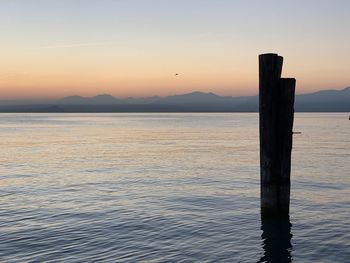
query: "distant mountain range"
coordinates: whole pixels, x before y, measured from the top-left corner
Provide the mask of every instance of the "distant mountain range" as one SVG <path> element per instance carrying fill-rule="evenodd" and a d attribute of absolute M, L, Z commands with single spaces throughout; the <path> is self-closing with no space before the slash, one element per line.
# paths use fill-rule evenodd
<path fill-rule="evenodd" d="M 108 94 L 104 94 L 92 97 L 71 96 L 56 100 L 47 100 L 35 101 L 31 100 L 11 101 L 0 101 L 0 112 L 254 112 L 258 111 L 258 96 L 244 96 L 240 97 L 224 96 L 220 96 L 213 93 L 194 92 L 185 94 L 163 97 L 130 98 L 122 99 L 116 98 Z M 297 95 L 295 102 L 295 110 L 301 112 L 350 112 L 350 87 L 340 90 L 324 90 L 313 93 Z"/>

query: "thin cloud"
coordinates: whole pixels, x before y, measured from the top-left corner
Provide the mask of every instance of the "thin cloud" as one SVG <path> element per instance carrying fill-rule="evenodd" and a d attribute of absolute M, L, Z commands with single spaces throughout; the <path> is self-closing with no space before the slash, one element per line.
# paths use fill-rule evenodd
<path fill-rule="evenodd" d="M 113 42 L 89 42 L 87 43 L 81 43 L 63 44 L 51 45 L 40 47 L 43 49 L 52 49 L 69 48 L 85 47 L 94 46 L 101 46 L 113 44 Z"/>
<path fill-rule="evenodd" d="M 0 80 L 5 80 L 19 77 L 20 76 L 30 75 L 29 74 L 29 73 L 25 71 L 23 72 L 8 72 L 0 73 Z"/>

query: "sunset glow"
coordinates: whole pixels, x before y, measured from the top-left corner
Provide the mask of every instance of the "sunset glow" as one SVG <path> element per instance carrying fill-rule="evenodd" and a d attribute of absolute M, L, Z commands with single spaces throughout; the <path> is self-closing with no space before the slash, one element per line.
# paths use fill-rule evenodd
<path fill-rule="evenodd" d="M 257 95 L 257 57 L 259 53 L 270 52 L 281 53 L 286 59 L 283 76 L 292 75 L 298 79 L 297 94 L 331 88 L 340 89 L 350 85 L 350 37 L 348 33 L 350 1 L 293 1 L 285 2 L 269 1 L 187 0 L 171 1 L 155 0 L 99 1 L 95 0 L 77 1 L 10 0 L 0 2 L 1 53 L 0 68 L 0 99 L 29 98 L 54 98 L 77 94 L 85 96 L 107 93 L 118 97 L 168 95 L 189 92 L 197 90 L 225 95 Z M 281 21 L 276 24 L 276 15 Z"/>

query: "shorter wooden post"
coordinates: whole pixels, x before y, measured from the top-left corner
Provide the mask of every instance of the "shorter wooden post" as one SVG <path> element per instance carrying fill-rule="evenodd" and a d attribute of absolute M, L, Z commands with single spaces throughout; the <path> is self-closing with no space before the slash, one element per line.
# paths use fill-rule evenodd
<path fill-rule="evenodd" d="M 291 161 L 291 156 L 293 140 L 294 107 L 295 91 L 296 80 L 293 78 L 282 78 L 279 83 L 280 95 L 280 104 L 278 108 L 279 112 L 278 121 L 280 122 L 278 126 L 279 142 L 278 141 L 280 156 L 279 164 L 280 168 L 278 187 L 278 209 L 280 214 L 289 214 L 290 200 L 290 183 Z"/>

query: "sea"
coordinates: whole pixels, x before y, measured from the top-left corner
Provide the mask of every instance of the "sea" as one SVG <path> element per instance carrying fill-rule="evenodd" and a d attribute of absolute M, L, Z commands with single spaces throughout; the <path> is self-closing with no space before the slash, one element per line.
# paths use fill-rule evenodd
<path fill-rule="evenodd" d="M 0 262 L 244 262 L 350 262 L 350 126 L 349 113 L 296 113 L 294 127 L 294 141 L 292 157 L 290 216 L 273 221 L 260 217 L 259 118 L 257 113 L 103 113 L 97 114 L 55 113 L 2 113 L 0 117 Z"/>

